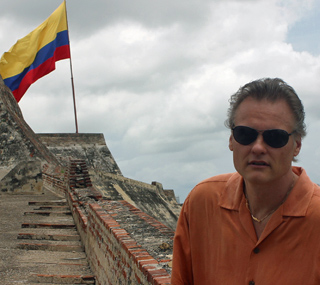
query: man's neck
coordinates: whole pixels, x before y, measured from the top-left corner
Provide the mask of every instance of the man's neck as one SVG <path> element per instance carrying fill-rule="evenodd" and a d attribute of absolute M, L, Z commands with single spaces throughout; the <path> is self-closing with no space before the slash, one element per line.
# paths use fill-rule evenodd
<path fill-rule="evenodd" d="M 249 183 L 245 183 L 244 188 L 245 194 L 247 201 L 247 207 L 250 212 L 258 240 L 272 215 L 285 201 L 289 195 L 294 185 L 298 178 L 298 176 L 292 172 L 291 178 L 285 180 L 280 183 L 274 183 L 271 185 L 254 185 Z"/>
<path fill-rule="evenodd" d="M 250 211 L 253 216 L 261 219 L 262 218 L 275 209 L 277 209 L 286 199 L 298 178 L 292 171 L 287 178 L 280 180 L 271 184 L 255 184 L 249 183 L 245 181 L 244 189 L 247 200 L 249 205 Z"/>

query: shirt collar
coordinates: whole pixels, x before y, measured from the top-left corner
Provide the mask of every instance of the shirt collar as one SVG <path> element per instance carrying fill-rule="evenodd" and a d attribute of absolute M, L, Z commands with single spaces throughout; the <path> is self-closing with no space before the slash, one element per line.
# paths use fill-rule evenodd
<path fill-rule="evenodd" d="M 310 179 L 303 168 L 299 167 L 293 167 L 293 172 L 299 176 L 299 178 L 296 183 L 284 204 L 283 205 L 283 213 L 282 211 L 283 216 L 305 216 L 312 197 L 315 189 L 315 185 Z"/>
<path fill-rule="evenodd" d="M 243 179 L 241 175 L 236 172 L 231 175 L 227 182 L 225 191 L 221 193 L 219 205 L 224 208 L 231 210 L 239 210 L 240 203 L 243 196 Z"/>

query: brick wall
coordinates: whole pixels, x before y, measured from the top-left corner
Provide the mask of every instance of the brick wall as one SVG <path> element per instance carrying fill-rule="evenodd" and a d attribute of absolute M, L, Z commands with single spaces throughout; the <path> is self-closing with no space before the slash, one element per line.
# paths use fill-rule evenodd
<path fill-rule="evenodd" d="M 163 284 L 170 284 L 171 265 L 172 253 L 172 245 L 174 232 L 169 228 L 124 200 L 118 201 L 104 200 L 100 193 L 92 186 L 89 175 L 83 162 L 78 161 L 72 166 L 71 165 L 64 176 L 69 177 L 69 182 L 66 188 L 67 193 L 66 197 L 71 208 L 73 216 L 86 251 L 88 260 L 91 268 L 95 276 L 97 284 L 153 284 L 158 285 Z M 46 183 L 59 187 L 61 182 L 57 176 L 46 174 Z M 81 166 L 83 178 L 79 177 L 79 174 L 73 169 L 76 165 Z"/>
<path fill-rule="evenodd" d="M 161 263 L 139 244 L 136 241 L 112 216 L 98 204 L 90 204 L 88 219 L 88 258 L 93 270 L 101 279 L 101 284 L 170 284 L 170 276 Z"/>

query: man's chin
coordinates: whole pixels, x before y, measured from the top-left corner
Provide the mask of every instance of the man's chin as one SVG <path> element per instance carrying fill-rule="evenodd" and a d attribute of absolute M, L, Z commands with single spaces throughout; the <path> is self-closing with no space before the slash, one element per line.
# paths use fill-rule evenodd
<path fill-rule="evenodd" d="M 244 179 L 247 183 L 259 185 L 259 184 L 264 185 L 270 182 L 271 180 L 270 176 L 269 176 L 265 173 L 251 173 L 251 174 L 243 176 Z"/>

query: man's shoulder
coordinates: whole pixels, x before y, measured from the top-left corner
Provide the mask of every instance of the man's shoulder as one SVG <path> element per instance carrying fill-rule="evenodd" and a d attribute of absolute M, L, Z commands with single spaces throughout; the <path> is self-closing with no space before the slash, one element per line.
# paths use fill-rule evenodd
<path fill-rule="evenodd" d="M 233 183 L 231 182 L 239 176 L 239 174 L 237 173 L 225 173 L 227 174 L 222 174 L 208 178 L 198 183 L 189 194 L 197 196 L 200 195 L 206 195 L 206 193 L 211 195 L 214 193 L 219 193 L 224 190 L 229 183 Z"/>
<path fill-rule="evenodd" d="M 320 188 L 319 184 L 313 183 L 313 187 L 314 191 L 313 190 L 312 200 L 315 202 L 320 206 Z M 320 208 L 319 206 L 319 210 L 320 212 Z"/>

